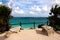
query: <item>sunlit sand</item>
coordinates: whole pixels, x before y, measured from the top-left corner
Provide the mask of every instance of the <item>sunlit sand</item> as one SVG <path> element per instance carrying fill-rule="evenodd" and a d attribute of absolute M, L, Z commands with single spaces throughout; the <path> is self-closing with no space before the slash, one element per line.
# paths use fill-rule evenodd
<path fill-rule="evenodd" d="M 55 34 L 51 36 L 47 36 L 44 32 L 43 34 L 41 30 L 43 29 L 30 29 L 28 30 L 21 30 L 21 31 L 17 33 L 13 33 L 11 34 L 6 38 L 3 37 L 1 38 L 0 39 L 1 40 L 60 40 L 60 34 L 54 33 Z M 2 39 L 2 38 L 3 38 L 4 39 Z"/>

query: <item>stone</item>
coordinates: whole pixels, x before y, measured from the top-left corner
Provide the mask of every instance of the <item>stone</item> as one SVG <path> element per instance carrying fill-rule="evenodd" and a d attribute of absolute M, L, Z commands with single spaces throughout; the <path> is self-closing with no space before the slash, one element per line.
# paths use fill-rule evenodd
<path fill-rule="evenodd" d="M 52 27 L 50 26 L 42 26 L 42 30 L 47 32 L 48 37 L 49 36 L 54 34 L 54 31 Z"/>
<path fill-rule="evenodd" d="M 20 32 L 21 27 L 19 25 L 18 27 L 12 28 L 11 27 L 10 31 L 15 33 Z"/>

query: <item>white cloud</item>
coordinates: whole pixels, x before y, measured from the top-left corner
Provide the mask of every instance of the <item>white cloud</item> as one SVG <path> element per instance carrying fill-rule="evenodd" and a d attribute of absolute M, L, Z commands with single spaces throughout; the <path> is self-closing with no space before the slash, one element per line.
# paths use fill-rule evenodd
<path fill-rule="evenodd" d="M 19 8 L 20 5 L 18 4 L 20 4 L 19 1 L 15 0 L 9 0 L 8 5 L 11 9 L 12 7 L 12 15 L 17 14 L 22 15 L 20 14 L 24 14 L 25 11 L 24 10 Z M 18 6 L 17 7 L 17 5 L 18 5 Z"/>
<path fill-rule="evenodd" d="M 38 6 L 35 5 L 31 7 L 30 10 L 30 11 L 39 12 L 41 11 L 41 8 Z"/>
<path fill-rule="evenodd" d="M 60 4 L 60 0 L 55 0 L 56 4 Z"/>
<path fill-rule="evenodd" d="M 1 5 L 3 3 L 1 2 L 0 2 Z"/>
<path fill-rule="evenodd" d="M 22 10 L 14 10 L 15 13 L 20 14 L 24 14 L 24 11 Z"/>
<path fill-rule="evenodd" d="M 45 11 L 48 11 L 48 7 L 46 6 L 45 5 L 42 9 Z"/>
<path fill-rule="evenodd" d="M 29 14 L 34 15 L 34 12 L 32 11 L 29 12 L 31 13 Z"/>
<path fill-rule="evenodd" d="M 20 10 L 20 8 L 15 6 L 13 6 L 15 7 L 11 9 L 15 10 Z"/>
<path fill-rule="evenodd" d="M 57 3 L 59 4 L 60 3 L 60 0 L 7 0 L 9 1 L 8 4 L 7 4 L 9 7 L 12 8 L 12 13 L 14 15 L 14 14 L 17 14 L 20 15 L 21 13 L 22 15 L 28 15 L 31 16 L 31 15 L 35 15 L 35 16 L 37 15 L 40 16 L 40 15 L 44 15 L 47 16 L 49 12 L 51 7 L 52 7 L 52 5 L 53 5 Z M 27 10 L 24 9 L 24 8 L 27 8 Z M 29 7 L 27 7 L 28 5 Z M 30 13 L 31 15 L 29 15 Z M 26 12 L 26 11 L 28 11 Z M 39 14 L 41 14 L 39 15 Z M 21 7 L 21 8 L 20 7 Z M 25 14 L 26 13 L 26 14 Z M 46 14 L 46 15 L 45 14 Z"/>
<path fill-rule="evenodd" d="M 26 12 L 18 7 L 14 7 L 13 9 L 12 7 L 12 12 L 13 16 L 15 13 L 20 15 L 25 13 Z"/>
<path fill-rule="evenodd" d="M 40 8 L 41 7 L 35 5 L 31 7 L 30 10 L 30 14 L 32 14 L 36 15 L 34 14 L 38 15 L 42 13 L 46 13 L 48 11 L 49 13 L 49 7 L 46 6 L 48 5 L 44 5 L 44 6 Z"/>

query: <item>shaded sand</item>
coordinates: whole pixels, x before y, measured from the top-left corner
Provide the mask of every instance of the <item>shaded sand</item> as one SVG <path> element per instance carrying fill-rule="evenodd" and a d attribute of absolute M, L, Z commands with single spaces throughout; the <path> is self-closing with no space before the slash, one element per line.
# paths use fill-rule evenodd
<path fill-rule="evenodd" d="M 41 29 L 31 29 L 29 30 L 21 30 L 20 32 L 11 34 L 9 34 L 11 35 L 7 38 L 3 40 L 60 40 L 60 34 L 54 33 L 54 35 L 50 36 L 48 36 L 44 33 L 41 32 Z M 2 40 L 1 38 L 0 40 Z"/>

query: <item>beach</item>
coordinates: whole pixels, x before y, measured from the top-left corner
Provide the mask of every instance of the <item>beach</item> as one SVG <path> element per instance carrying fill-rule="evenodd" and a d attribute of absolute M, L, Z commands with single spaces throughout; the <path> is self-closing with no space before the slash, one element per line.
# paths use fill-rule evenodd
<path fill-rule="evenodd" d="M 1 0 L 0 3 L 0 40 L 60 40 L 60 4 L 59 6 L 60 2 L 59 0 Z"/>
<path fill-rule="evenodd" d="M 54 33 L 54 35 L 50 36 L 44 35 L 46 34 L 41 32 L 42 29 L 30 29 L 28 30 L 20 30 L 20 32 L 16 33 L 14 33 L 10 34 L 10 36 L 4 39 L 1 39 L 0 37 L 0 40 L 60 40 L 60 34 Z"/>

